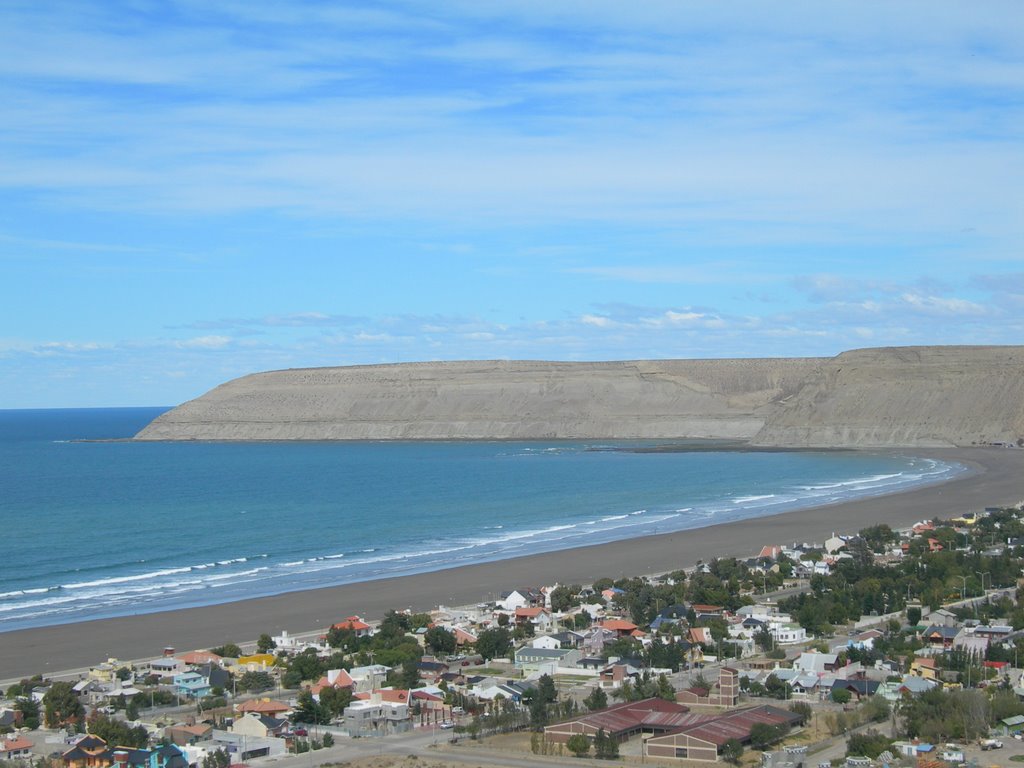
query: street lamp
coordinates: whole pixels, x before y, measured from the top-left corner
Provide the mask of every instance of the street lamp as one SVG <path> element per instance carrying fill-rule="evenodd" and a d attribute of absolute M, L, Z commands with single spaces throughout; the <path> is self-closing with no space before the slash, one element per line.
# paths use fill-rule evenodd
<path fill-rule="evenodd" d="M 989 583 L 991 588 L 991 574 L 990 570 L 985 572 L 974 572 L 981 577 L 982 587 L 983 594 L 985 594 L 985 580 L 984 578 L 986 575 L 989 576 Z"/>
<path fill-rule="evenodd" d="M 963 582 L 961 592 L 961 600 L 965 600 L 966 580 L 966 576 L 958 576 L 958 578 L 961 578 Z"/>

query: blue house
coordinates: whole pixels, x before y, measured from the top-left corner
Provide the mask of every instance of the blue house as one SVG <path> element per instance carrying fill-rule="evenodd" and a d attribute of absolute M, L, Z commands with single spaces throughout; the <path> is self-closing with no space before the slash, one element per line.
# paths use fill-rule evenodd
<path fill-rule="evenodd" d="M 176 692 L 180 695 L 192 698 L 201 698 L 210 694 L 211 686 L 208 679 L 199 673 L 194 671 L 190 671 L 177 674 L 173 677 L 173 682 Z"/>

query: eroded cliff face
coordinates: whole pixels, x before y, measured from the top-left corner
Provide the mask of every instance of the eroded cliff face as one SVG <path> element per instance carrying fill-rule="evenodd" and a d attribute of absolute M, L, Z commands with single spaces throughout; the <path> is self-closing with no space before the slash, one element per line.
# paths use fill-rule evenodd
<path fill-rule="evenodd" d="M 681 360 L 584 363 L 509 361 L 427 363 L 288 370 L 256 374 L 231 381 L 161 416 L 136 436 L 143 440 L 548 439 L 713 438 L 745 440 L 764 446 L 839 447 L 943 446 L 1015 441 L 1024 435 L 1024 347 L 920 347 L 855 350 L 832 358 Z"/>
<path fill-rule="evenodd" d="M 801 382 L 823 362 L 817 359 L 774 359 L 768 360 L 652 361 L 588 363 L 505 361 L 426 363 L 291 370 L 255 374 L 229 382 L 161 416 L 137 436 L 145 440 L 253 440 L 663 438 L 680 437 L 750 439 L 765 425 L 765 408 L 780 398 L 792 396 Z"/>
<path fill-rule="evenodd" d="M 949 346 L 864 349 L 845 352 L 819 367 L 800 388 L 796 396 L 775 408 L 753 442 L 762 445 L 829 447 L 944 446 L 1015 442 L 1024 436 L 1024 347 L 981 347 Z"/>

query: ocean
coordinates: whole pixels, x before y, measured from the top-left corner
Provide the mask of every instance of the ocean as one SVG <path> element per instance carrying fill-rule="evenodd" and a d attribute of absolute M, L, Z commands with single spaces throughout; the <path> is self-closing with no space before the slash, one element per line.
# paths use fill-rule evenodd
<path fill-rule="evenodd" d="M 139 443 L 107 441 L 130 437 L 166 408 L 0 411 L 0 631 L 203 605 L 444 568 L 755 517 L 942 480 L 966 470 L 962 466 L 906 454 L 858 452 L 749 452 L 698 442 L 672 444 L 637 441 L 264 443 Z"/>

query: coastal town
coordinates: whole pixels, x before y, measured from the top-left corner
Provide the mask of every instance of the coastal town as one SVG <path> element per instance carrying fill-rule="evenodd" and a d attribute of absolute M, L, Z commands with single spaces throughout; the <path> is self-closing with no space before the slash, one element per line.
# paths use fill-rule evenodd
<path fill-rule="evenodd" d="M 1024 605 L 1020 601 L 1024 555 L 1024 512 L 1020 506 L 968 512 L 949 520 L 927 520 L 897 532 L 882 524 L 815 543 L 766 543 L 748 559 L 718 558 L 665 574 L 598 580 L 591 584 L 510 585 L 497 599 L 461 607 L 440 605 L 430 612 L 391 611 L 381 618 L 340 614 L 330 626 L 231 642 L 208 649 L 157 648 L 140 660 L 103 659 L 80 673 L 32 675 L 5 683 L 0 700 L 0 764 L 60 768 L 225 768 L 240 765 L 321 765 L 419 755 L 446 764 L 542 765 L 578 757 L 637 763 L 787 766 L 998 764 L 1024 752 Z"/>

